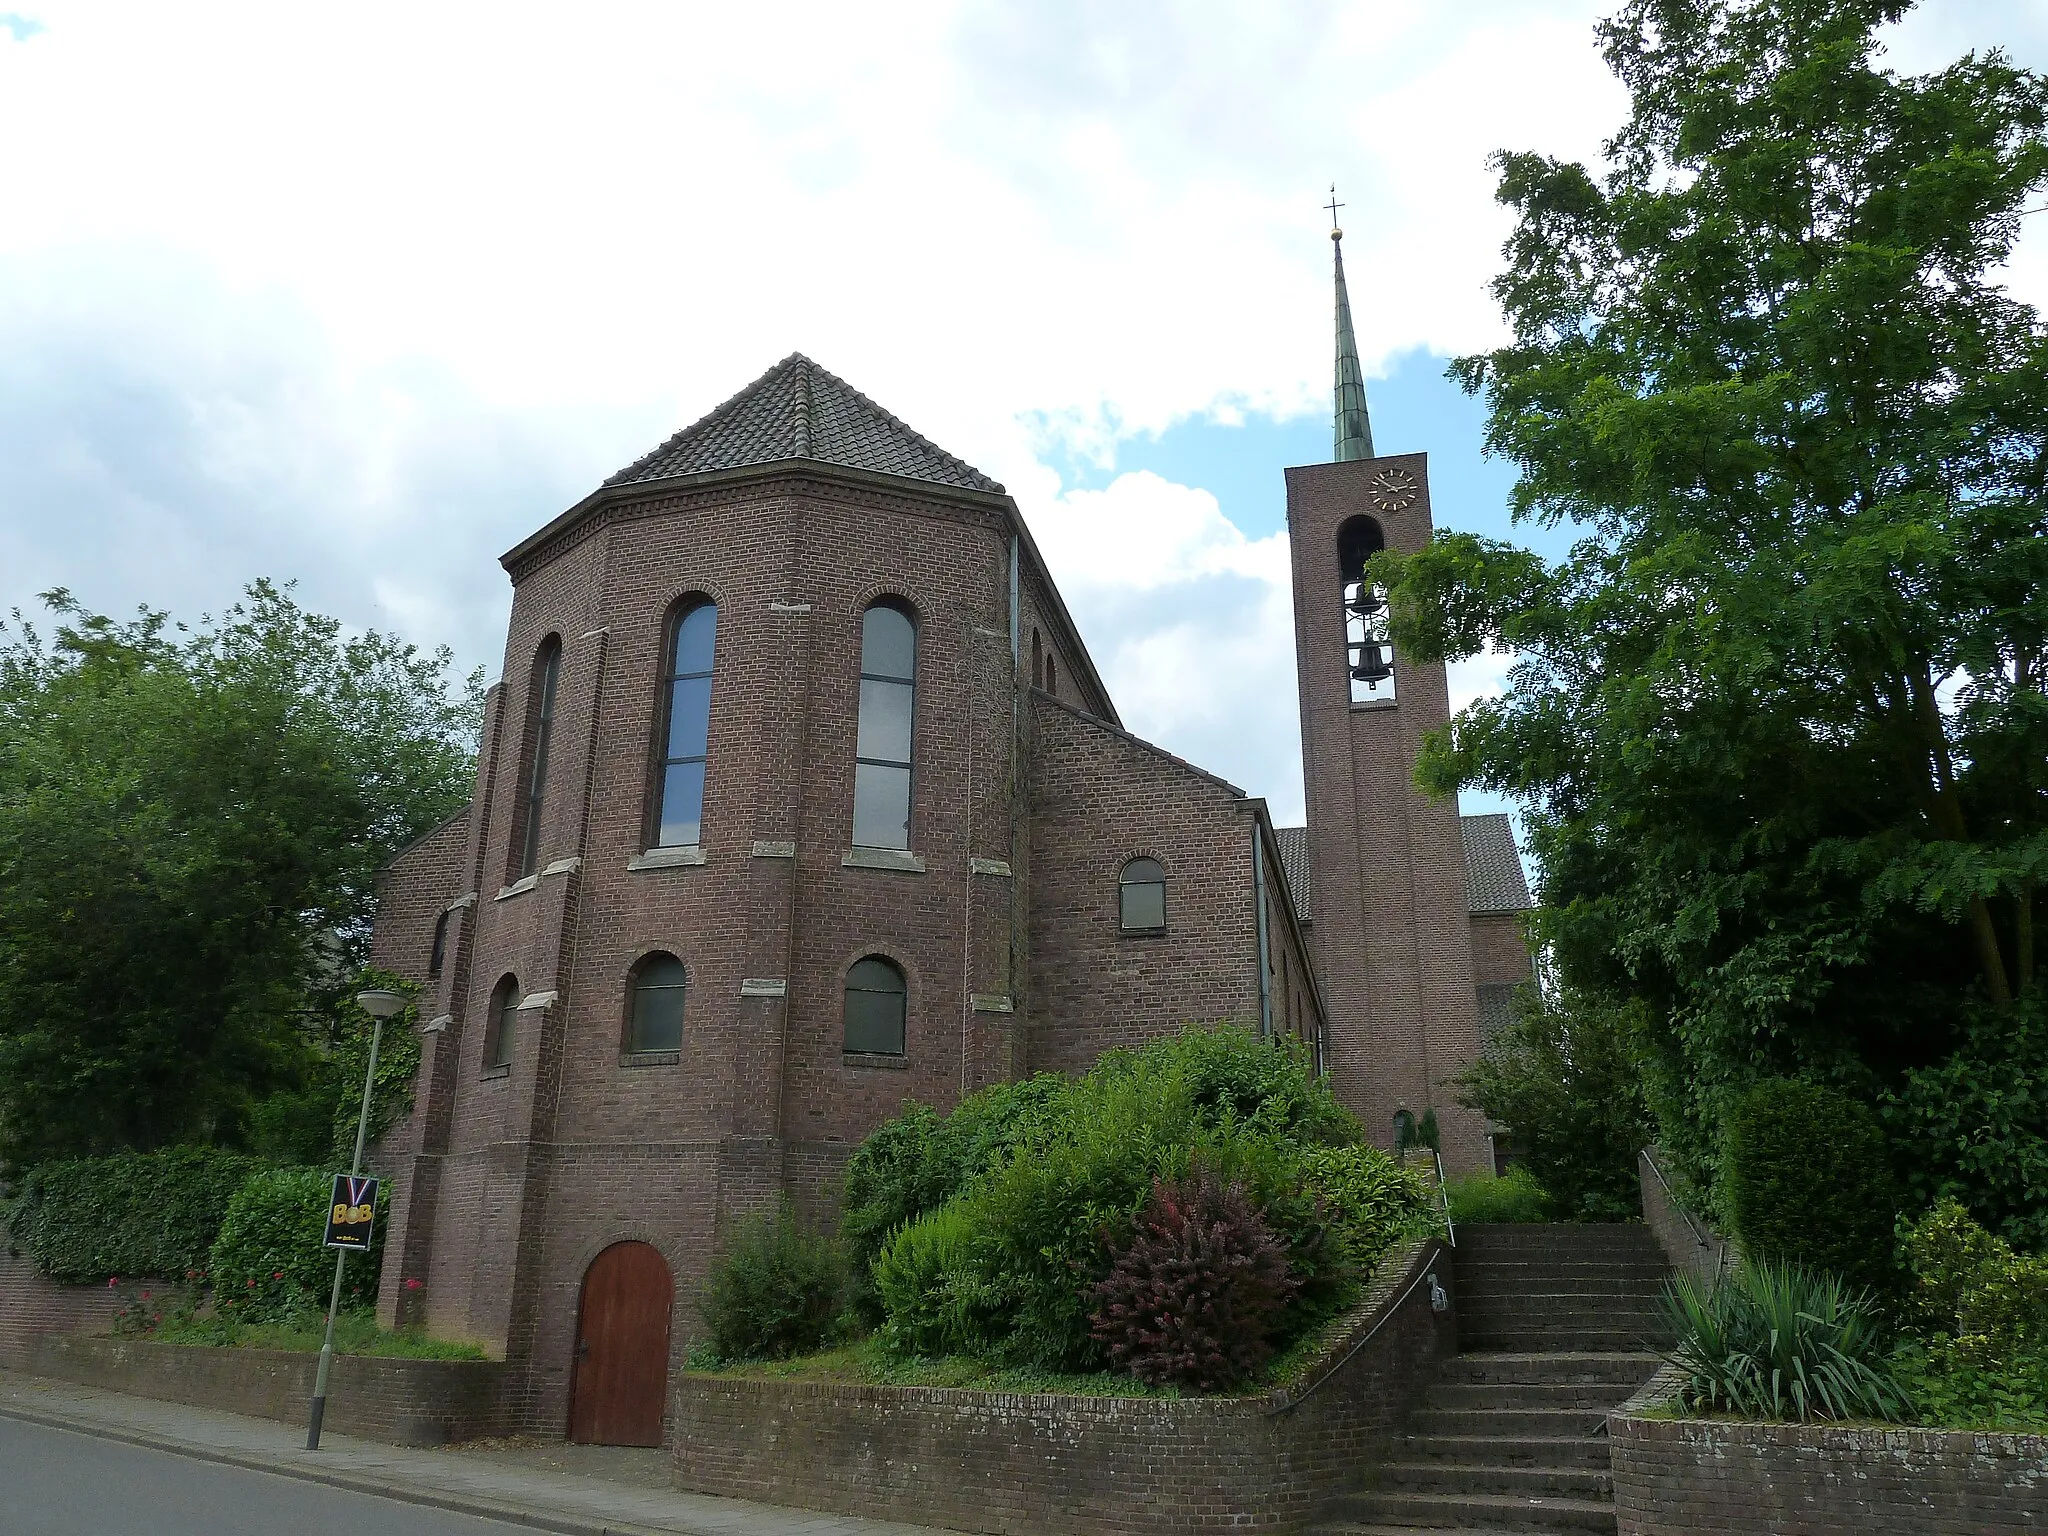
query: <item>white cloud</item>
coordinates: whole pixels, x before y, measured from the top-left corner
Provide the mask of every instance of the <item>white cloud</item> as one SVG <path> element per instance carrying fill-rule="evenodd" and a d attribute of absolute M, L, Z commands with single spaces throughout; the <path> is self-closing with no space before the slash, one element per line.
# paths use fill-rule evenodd
<path fill-rule="evenodd" d="M 495 555 L 623 463 L 793 349 L 804 349 L 946 446 L 1009 483 L 1043 539 L 1132 727 L 1280 801 L 1295 791 L 1291 631 L 1281 542 L 1244 539 L 1200 492 L 1133 475 L 1098 493 L 1066 491 L 1041 461 L 1048 442 L 1100 461 L 1113 438 L 1195 414 L 1326 409 L 1330 311 L 1323 189 L 1339 182 L 1356 313 L 1369 363 L 1414 346 L 1455 353 L 1498 334 L 1484 286 L 1507 228 L 1484 159 L 1497 146 L 1589 157 L 1622 114 L 1622 95 L 1593 51 L 1592 22 L 1612 0 L 1308 0 L 1282 7 L 1231 0 L 905 0 L 883 9 L 801 0 L 780 5 L 377 2 L 338 12 L 247 0 L 45 0 L 28 26 L 0 29 L 0 608 L 60 581 L 101 606 L 218 604 L 249 576 L 303 574 L 314 601 L 496 666 L 506 596 Z M 2044 29 L 1984 0 L 1939 0 L 1899 33 L 1908 66 L 2006 35 L 2039 63 Z M 2032 228 L 2014 282 L 2048 296 L 2047 238 Z"/>

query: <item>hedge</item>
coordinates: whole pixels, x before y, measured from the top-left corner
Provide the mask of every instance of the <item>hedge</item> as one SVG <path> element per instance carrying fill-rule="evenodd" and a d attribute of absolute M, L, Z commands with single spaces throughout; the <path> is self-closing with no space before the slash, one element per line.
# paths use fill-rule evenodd
<path fill-rule="evenodd" d="M 177 1279 L 207 1267 L 209 1253 L 234 1195 L 262 1164 L 255 1156 L 209 1148 L 178 1148 L 149 1153 L 130 1153 L 45 1164 L 28 1173 L 7 1217 L 13 1247 L 27 1254 L 44 1274 L 64 1282 L 100 1282 L 115 1276 Z"/>
<path fill-rule="evenodd" d="M 325 1310 L 331 1290 L 336 1255 L 322 1246 L 333 1176 L 319 1168 L 271 1168 L 251 1175 L 230 1203 L 208 1262 L 217 1306 L 244 1320 L 268 1320 Z M 344 1271 L 343 1307 L 367 1307 L 376 1301 L 384 1233 L 388 1222 L 388 1188 L 380 1183 L 374 1241 L 367 1254 L 350 1254 Z"/>

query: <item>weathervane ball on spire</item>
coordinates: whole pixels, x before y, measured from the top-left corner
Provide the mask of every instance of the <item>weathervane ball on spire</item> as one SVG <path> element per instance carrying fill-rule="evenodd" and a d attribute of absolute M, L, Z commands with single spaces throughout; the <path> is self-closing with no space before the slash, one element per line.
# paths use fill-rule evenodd
<path fill-rule="evenodd" d="M 1333 227 L 1330 233 L 1330 238 L 1334 241 L 1340 241 L 1343 237 L 1343 230 L 1339 227 Z"/>

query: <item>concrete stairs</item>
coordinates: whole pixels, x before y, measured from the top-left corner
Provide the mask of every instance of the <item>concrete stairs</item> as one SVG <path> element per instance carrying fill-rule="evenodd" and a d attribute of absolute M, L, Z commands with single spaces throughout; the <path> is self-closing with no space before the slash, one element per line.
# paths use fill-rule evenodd
<path fill-rule="evenodd" d="M 1655 1372 L 1664 1329 L 1657 1301 L 1669 1268 L 1648 1228 L 1634 1225 L 1480 1225 L 1460 1228 L 1454 1266 L 1461 1354 L 1445 1363 L 1369 1488 L 1347 1496 L 1317 1530 L 1320 1536 L 1483 1536 L 1511 1532 L 1616 1532 L 1604 1419 Z"/>

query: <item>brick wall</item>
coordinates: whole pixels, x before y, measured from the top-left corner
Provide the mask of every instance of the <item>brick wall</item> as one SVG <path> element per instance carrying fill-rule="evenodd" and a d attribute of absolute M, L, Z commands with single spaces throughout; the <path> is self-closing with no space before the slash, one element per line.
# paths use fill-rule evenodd
<path fill-rule="evenodd" d="M 1681 1209 L 1667 1188 L 1652 1157 L 1656 1149 L 1646 1149 L 1638 1153 L 1638 1170 L 1644 1220 L 1675 1270 L 1690 1274 L 1702 1283 L 1710 1285 L 1740 1260 L 1734 1245 L 1711 1228 L 1704 1217 Z"/>
<path fill-rule="evenodd" d="M 1454 1339 L 1454 1323 L 1431 1312 L 1427 1276 L 1441 1251 L 1428 1243 L 1390 1267 L 1352 1323 L 1303 1378 L 1293 1397 L 1165 1400 L 992 1393 L 754 1380 L 684 1373 L 674 1390 L 674 1452 L 682 1487 L 735 1497 L 1013 1535 L 1296 1529 L 1364 1475 Z"/>
<path fill-rule="evenodd" d="M 1669 1393 L 1669 1379 L 1662 1377 L 1608 1419 L 1619 1536 L 1769 1536 L 1786 1531 L 1808 1536 L 1985 1536 L 2048 1530 L 2048 1437 L 1899 1428 L 1753 1423 L 1643 1416 Z"/>
<path fill-rule="evenodd" d="M 128 1297 L 120 1291 L 104 1285 L 73 1285 L 57 1282 L 42 1274 L 27 1256 L 7 1251 L 4 1228 L 0 1228 L 0 1366 L 23 1369 L 36 1342 L 43 1335 L 104 1330 Z"/>
<path fill-rule="evenodd" d="M 300 1424 L 308 1419 L 318 1360 L 315 1354 L 251 1349 L 188 1347 L 119 1339 L 52 1336 L 37 1340 L 25 1364 L 33 1374 L 132 1395 Z M 434 1445 L 481 1437 L 497 1432 L 496 1400 L 504 1367 L 493 1362 L 392 1359 L 342 1355 L 332 1361 L 324 1423 L 330 1430 L 396 1444 Z"/>

